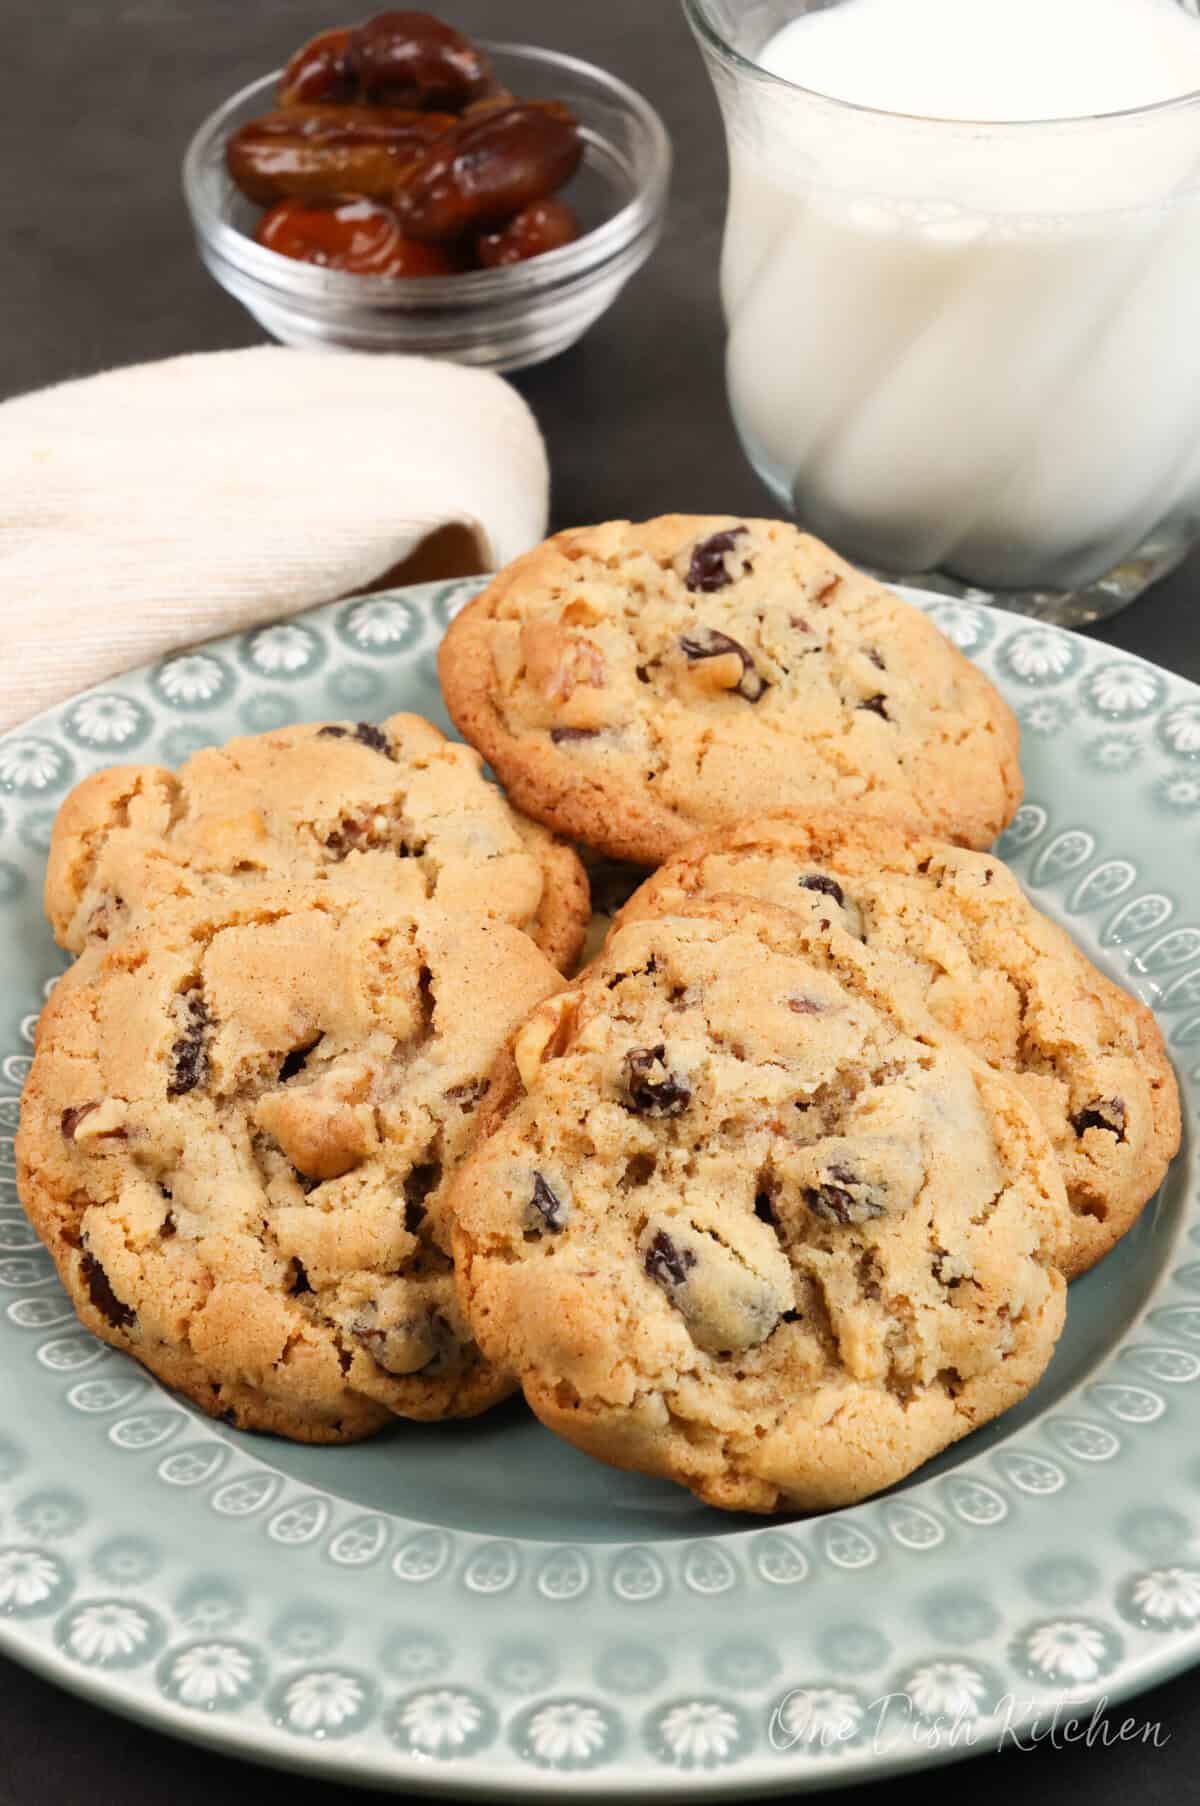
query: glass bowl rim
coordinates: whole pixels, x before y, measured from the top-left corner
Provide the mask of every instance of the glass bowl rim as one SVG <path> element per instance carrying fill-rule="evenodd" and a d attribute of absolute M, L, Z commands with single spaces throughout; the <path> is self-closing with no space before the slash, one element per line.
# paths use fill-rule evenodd
<path fill-rule="evenodd" d="M 1143 105 L 1094 114 L 1038 117 L 1030 120 L 984 120 L 900 112 L 849 101 L 794 82 L 766 68 L 731 44 L 713 18 L 711 0 L 681 0 L 686 19 L 702 47 L 742 76 L 749 75 L 766 85 L 789 91 L 850 116 L 897 125 L 930 127 L 948 133 L 955 130 L 978 134 L 1012 135 L 1135 123 L 1200 105 L 1200 88 Z"/>
<path fill-rule="evenodd" d="M 190 138 L 182 162 L 183 189 L 195 228 L 205 244 L 261 286 L 315 303 L 438 309 L 503 303 L 568 284 L 602 269 L 657 226 L 664 210 L 672 163 L 671 138 L 659 113 L 639 91 L 601 66 L 548 47 L 482 38 L 477 41 L 489 54 L 532 62 L 552 71 L 557 69 L 599 87 L 635 121 L 646 141 L 649 165 L 632 196 L 608 218 L 570 244 L 513 266 L 441 277 L 402 277 L 331 270 L 290 259 L 260 244 L 229 221 L 208 195 L 204 160 L 214 145 L 223 147 L 231 116 L 261 90 L 265 96 L 279 83 L 281 68 L 246 83 L 207 114 Z"/>

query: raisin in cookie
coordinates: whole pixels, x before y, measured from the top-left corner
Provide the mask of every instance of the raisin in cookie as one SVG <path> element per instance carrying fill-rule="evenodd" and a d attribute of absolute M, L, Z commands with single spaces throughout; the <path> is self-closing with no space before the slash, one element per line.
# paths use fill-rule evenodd
<path fill-rule="evenodd" d="M 460 1169 L 450 1197 L 460 1295 L 479 1344 L 496 1364 L 516 1370 L 532 1408 L 549 1427 L 602 1460 L 680 1481 L 713 1505 L 760 1512 L 838 1507 L 895 1482 L 951 1442 L 1025 1396 L 1046 1366 L 1064 1319 L 1065 1283 L 1055 1266 L 1068 1222 L 1062 1182 L 1044 1131 L 1017 1089 L 931 1023 L 914 1035 L 915 991 L 894 1004 L 891 972 L 857 941 L 777 907 L 729 898 L 620 927 L 584 978 L 536 1011 L 501 1063 L 475 1152 Z"/>
<path fill-rule="evenodd" d="M 1010 870 L 998 858 L 944 845 L 915 830 L 847 810 L 779 811 L 700 838 L 649 879 L 618 919 L 670 912 L 701 894 L 738 893 L 822 916 L 879 952 L 918 962 L 930 1012 L 993 1066 L 1015 1078 L 1050 1134 L 1065 1180 L 1074 1225 L 1064 1271 L 1073 1278 L 1102 1258 L 1129 1228 L 1162 1181 L 1180 1140 L 1180 1097 L 1160 1030 L 1150 1010 L 1098 972 L 1068 936 L 1033 907 Z"/>
<path fill-rule="evenodd" d="M 455 1299 L 445 1202 L 450 1175 L 470 1142 L 492 1064 L 508 1033 L 562 981 L 528 937 L 509 924 L 350 900 L 331 889 L 259 886 L 227 897 L 161 905 L 153 925 L 89 950 L 57 986 L 42 1016 L 17 1139 L 20 1194 L 85 1325 L 210 1411 L 241 1425 L 312 1442 L 351 1440 L 378 1429 L 394 1415 L 428 1419 L 475 1414 L 511 1391 L 512 1381 L 480 1357 Z"/>
<path fill-rule="evenodd" d="M 464 736 L 487 756 L 516 805 L 547 824 L 616 858 L 657 865 L 695 833 L 780 804 L 867 802 L 880 812 L 907 815 L 947 838 L 985 848 L 1011 817 L 1021 797 L 1017 723 L 993 687 L 920 613 L 811 538 L 784 523 L 672 516 L 637 525 L 619 522 L 559 535 L 511 565 L 451 623 L 440 653 L 440 675 L 448 710 Z"/>
<path fill-rule="evenodd" d="M 54 828 L 44 900 L 57 939 L 71 951 L 126 930 L 146 908 L 166 898 L 268 879 L 333 881 L 404 905 L 431 899 L 446 907 L 490 914 L 526 929 L 561 970 L 571 969 L 588 921 L 587 884 L 575 852 L 510 808 L 499 790 L 482 776 L 479 756 L 415 715 L 396 715 L 381 725 L 336 723 L 293 726 L 198 752 L 176 774 L 157 766 L 115 768 L 96 773 L 67 796 Z"/>

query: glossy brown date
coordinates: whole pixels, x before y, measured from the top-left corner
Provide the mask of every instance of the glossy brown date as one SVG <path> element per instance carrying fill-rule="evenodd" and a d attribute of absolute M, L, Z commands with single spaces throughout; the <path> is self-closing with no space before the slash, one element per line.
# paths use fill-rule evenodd
<path fill-rule="evenodd" d="M 255 236 L 259 243 L 284 256 L 333 270 L 359 274 L 412 277 L 450 275 L 456 267 L 450 255 L 438 247 L 406 238 L 392 209 L 370 200 L 357 198 L 334 206 L 317 206 L 294 198 L 280 201 L 261 217 Z"/>
<path fill-rule="evenodd" d="M 456 123 L 453 116 L 396 109 L 325 105 L 285 108 L 250 122 L 233 134 L 226 147 L 227 169 L 236 186 L 253 201 L 268 205 L 288 195 L 322 200 L 356 195 L 388 201 L 402 175 L 418 156 Z"/>
<path fill-rule="evenodd" d="M 396 10 L 381 13 L 353 30 L 348 53 L 365 96 L 381 104 L 458 111 L 487 94 L 493 85 L 489 61 L 484 52 L 453 28 L 425 12 Z"/>
<path fill-rule="evenodd" d="M 495 81 L 487 55 L 460 32 L 427 12 L 402 9 L 320 33 L 293 55 L 281 80 L 279 109 L 241 127 L 225 146 L 230 178 L 252 200 L 269 208 L 255 232 L 260 242 L 283 255 L 333 269 L 388 275 L 439 275 L 514 265 L 573 242 L 583 230 L 572 209 L 553 197 L 574 174 L 583 157 L 583 142 L 572 112 L 558 101 L 517 101 Z"/>
<path fill-rule="evenodd" d="M 553 199 L 535 201 L 515 215 L 502 229 L 479 238 L 476 247 L 477 260 L 485 268 L 504 267 L 528 260 L 573 242 L 582 234 L 578 217 L 566 203 Z"/>
<path fill-rule="evenodd" d="M 319 102 L 338 104 L 369 103 L 424 110 L 460 112 L 495 88 L 487 55 L 455 29 L 425 12 L 399 10 L 384 12 L 355 27 L 341 28 L 320 33 L 297 52 L 285 69 L 279 95 L 280 105 Z"/>
<path fill-rule="evenodd" d="M 352 28 L 329 29 L 317 35 L 296 52 L 285 67 L 278 95 L 280 105 L 319 103 L 350 103 L 358 96 L 358 78 L 348 59 Z"/>
<path fill-rule="evenodd" d="M 416 161 L 397 189 L 394 205 L 409 236 L 441 243 L 496 228 L 535 201 L 547 198 L 572 178 L 583 156 L 583 146 L 576 122 L 564 104 L 550 101 L 522 103 L 487 111 L 471 121 L 465 121 L 433 145 Z"/>

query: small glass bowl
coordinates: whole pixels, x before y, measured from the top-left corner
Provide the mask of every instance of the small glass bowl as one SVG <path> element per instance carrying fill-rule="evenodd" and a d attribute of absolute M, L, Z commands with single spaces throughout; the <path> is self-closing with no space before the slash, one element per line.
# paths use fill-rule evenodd
<path fill-rule="evenodd" d="M 242 303 L 271 335 L 285 344 L 420 354 L 504 371 L 525 367 L 552 357 L 580 338 L 650 255 L 660 237 L 671 168 L 670 139 L 657 113 L 638 92 L 592 64 L 532 46 L 487 43 L 497 79 L 519 99 L 561 99 L 575 112 L 585 141 L 585 162 L 565 193 L 585 226 L 582 236 L 572 244 L 514 266 L 448 277 L 403 278 L 332 271 L 288 258 L 257 243 L 252 235 L 260 210 L 233 186 L 225 167 L 225 145 L 233 130 L 274 107 L 279 71 L 242 89 L 207 118 L 190 142 L 183 164 L 183 184 L 202 260 L 219 283 Z"/>

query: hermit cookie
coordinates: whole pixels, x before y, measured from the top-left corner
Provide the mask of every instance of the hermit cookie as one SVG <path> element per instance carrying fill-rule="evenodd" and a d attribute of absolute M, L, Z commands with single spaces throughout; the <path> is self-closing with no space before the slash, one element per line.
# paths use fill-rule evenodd
<path fill-rule="evenodd" d="M 571 967 L 589 919 L 587 886 L 576 854 L 540 827 L 517 814 L 482 773 L 480 757 L 416 715 L 398 715 L 383 723 L 309 723 L 238 740 L 194 754 L 177 773 L 153 766 L 105 769 L 79 785 L 62 805 L 53 835 L 45 892 L 46 911 L 61 944 L 73 951 L 126 930 L 143 910 L 162 899 L 269 879 L 341 882 L 384 903 L 413 904 L 431 898 L 445 907 L 494 915 L 527 930 L 560 969 Z"/>
<path fill-rule="evenodd" d="M 918 963 L 930 1012 L 992 1066 L 1016 1079 L 1049 1133 L 1064 1176 L 1073 1221 L 1064 1271 L 1073 1278 L 1101 1259 L 1131 1226 L 1164 1177 L 1181 1139 L 1178 1088 L 1152 1012 L 1100 973 L 1067 936 L 1028 901 L 1011 871 L 996 857 L 954 848 L 914 831 L 851 810 L 778 811 L 698 839 L 652 877 L 627 905 L 620 920 L 673 911 L 692 897 L 735 892 L 824 917 L 877 952 Z"/>
<path fill-rule="evenodd" d="M 918 612 L 789 524 L 670 515 L 638 526 L 623 521 L 559 535 L 511 565 L 451 624 L 440 653 L 440 675 L 447 708 L 463 735 L 489 759 L 515 804 L 535 818 L 616 858 L 658 864 L 695 833 L 785 803 L 859 803 L 909 818 L 949 839 L 985 848 L 1011 817 L 1021 797 L 1017 724 L 993 686 Z"/>
<path fill-rule="evenodd" d="M 533 1411 L 555 1432 L 612 1464 L 675 1479 L 715 1506 L 762 1512 L 839 1507 L 897 1481 L 942 1448 L 1026 1395 L 1047 1363 L 1064 1319 L 1065 1284 L 1054 1266 L 1068 1218 L 1060 1175 L 1043 1131 L 1017 1089 L 927 1022 L 922 1039 L 907 1033 L 891 1003 L 886 972 L 860 944 L 772 906 L 720 899 L 617 929 L 587 975 L 534 1013 L 518 1037 L 450 1198 L 461 1296 L 479 1344 L 495 1363 L 516 1370 Z"/>
<path fill-rule="evenodd" d="M 529 1011 L 562 982 L 526 935 L 505 923 L 352 900 L 332 890 L 260 887 L 218 899 L 161 905 L 153 925 L 88 951 L 57 986 L 40 1022 L 17 1143 L 20 1195 L 85 1325 L 212 1413 L 235 1424 L 313 1442 L 351 1441 L 400 1416 L 425 1419 L 475 1415 L 508 1393 L 512 1381 L 481 1357 L 455 1299 L 445 1201 L 449 1177 L 470 1142 L 498 1048 Z"/>

